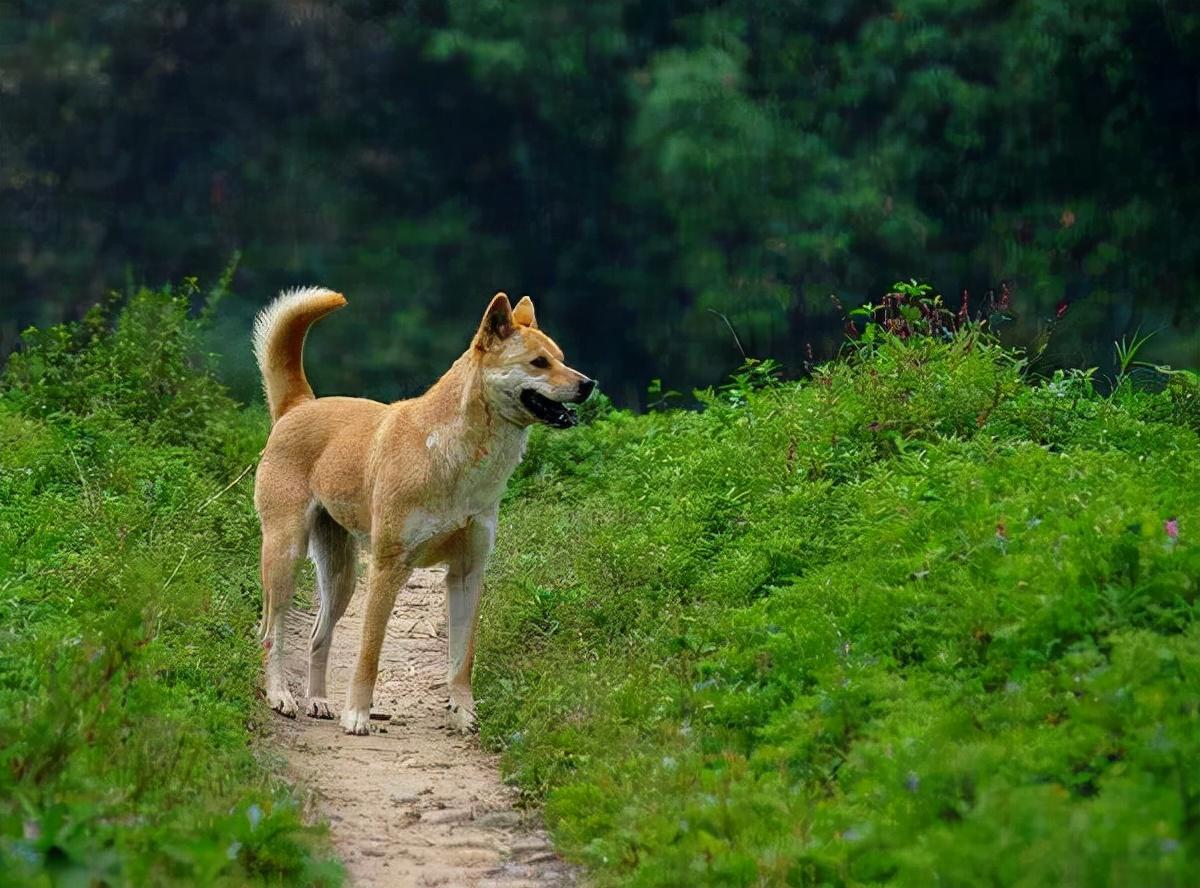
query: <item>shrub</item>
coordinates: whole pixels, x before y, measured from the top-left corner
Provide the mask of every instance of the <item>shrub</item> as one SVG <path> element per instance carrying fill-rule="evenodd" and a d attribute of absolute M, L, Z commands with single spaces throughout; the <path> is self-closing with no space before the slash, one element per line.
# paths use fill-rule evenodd
<path fill-rule="evenodd" d="M 483 621 L 477 684 L 485 739 L 505 752 L 505 766 L 531 799 L 544 800 L 548 821 L 565 852 L 592 867 L 600 885 L 913 884 L 1191 885 L 1200 880 L 1200 629 L 1197 625 L 1200 441 L 1187 413 L 1173 408 L 1177 392 L 1096 394 L 1087 374 L 1060 374 L 1034 385 L 1022 378 L 1022 360 L 970 326 L 938 336 L 900 336 L 886 330 L 805 381 L 700 393 L 702 412 L 614 413 L 567 433 L 536 432 L 515 495 L 505 504 Z"/>
<path fill-rule="evenodd" d="M 198 323 L 187 314 L 193 284 L 180 290 L 141 291 L 119 312 L 113 302 L 92 311 L 82 322 L 25 334 L 25 349 L 10 360 L 0 392 L 0 804 L 0 872 L 16 884 L 337 884 L 341 869 L 327 859 L 321 832 L 303 823 L 297 804 L 259 750 L 258 655 L 253 630 L 258 611 L 255 520 L 247 481 L 225 489 L 253 461 L 266 426 L 260 411 L 242 412 L 210 375 L 195 345 Z"/>

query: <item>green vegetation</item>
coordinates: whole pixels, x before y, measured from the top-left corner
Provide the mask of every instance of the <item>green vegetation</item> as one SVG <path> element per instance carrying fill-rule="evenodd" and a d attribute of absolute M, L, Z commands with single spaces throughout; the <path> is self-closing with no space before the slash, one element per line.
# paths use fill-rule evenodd
<path fill-rule="evenodd" d="M 25 349 L 10 359 L 0 390 L 0 872 L 6 885 L 241 885 L 246 884 L 337 885 L 341 866 L 327 859 L 321 832 L 303 824 L 296 804 L 255 744 L 265 710 L 258 702 L 256 528 L 248 476 L 228 487 L 255 458 L 266 429 L 261 411 L 242 412 L 211 377 L 195 346 L 199 323 L 188 318 L 188 305 L 198 294 L 193 284 L 173 291 L 139 293 L 113 320 L 110 309 L 96 308 L 79 324 L 26 333 Z"/>
<path fill-rule="evenodd" d="M 969 324 L 957 324 L 922 287 L 909 287 L 865 318 L 874 326 L 845 359 L 816 368 L 810 381 L 776 384 L 769 365 L 752 364 L 725 387 L 699 393 L 705 409 L 635 415 L 593 407 L 593 421 L 568 433 L 537 433 L 506 507 L 486 600 L 476 679 L 485 740 L 505 749 L 507 768 L 532 799 L 545 799 L 547 819 L 564 852 L 594 867 L 601 885 L 1130 885 L 1188 886 L 1200 883 L 1200 497 L 1200 388 L 1193 373 L 1174 373 L 1159 393 L 1137 391 L 1126 377 L 1108 398 L 1096 393 L 1090 372 L 1060 372 L 1036 384 L 1023 377 L 1023 361 Z"/>
<path fill-rule="evenodd" d="M 504 749 L 512 778 L 540 802 L 564 852 L 588 864 L 601 885 L 1065 885 L 1193 886 L 1200 878 L 1200 500 L 1200 383 L 1194 373 L 1144 365 L 1144 335 L 1121 340 L 1111 394 L 1099 395 L 1090 369 L 1030 382 L 1029 363 L 915 281 L 848 317 L 860 337 L 804 382 L 780 382 L 774 361 L 750 361 L 723 385 L 698 393 L 702 411 L 618 412 L 601 396 L 584 405 L 585 425 L 567 433 L 537 431 L 507 500 L 485 608 L 476 678 L 485 741 Z M 111 302 L 77 324 L 31 332 L 0 380 L 0 873 L 15 884 L 339 884 L 342 871 L 260 750 L 255 523 L 247 474 L 266 430 L 261 410 L 242 411 L 212 378 L 197 341 L 227 280 L 195 320 L 187 306 L 204 300 L 192 282 L 174 291 L 141 291 L 118 313 Z M 989 306 L 989 323 L 1009 308 L 1007 290 Z M 675 395 L 658 383 L 651 400 L 666 406 Z"/>
<path fill-rule="evenodd" d="M 621 405 L 634 405 L 654 376 L 677 388 L 718 383 L 739 361 L 713 308 L 728 314 L 749 350 L 799 368 L 809 340 L 822 360 L 840 344 L 829 293 L 858 303 L 915 267 L 956 297 L 966 287 L 977 299 L 1007 278 L 1018 285 L 1025 341 L 1064 298 L 1074 305 L 1051 358 L 1063 366 L 1108 362 L 1110 341 L 1135 327 L 1159 331 L 1152 359 L 1192 366 L 1198 350 L 1200 239 L 1200 7 L 1192 0 L 604 0 L 258 2 L 191 0 L 22 0 L 0 6 L 0 305 L 0 353 L 14 345 L 19 325 L 67 317 L 114 287 L 214 273 L 241 251 L 237 293 L 218 324 L 240 340 L 255 309 L 280 287 L 319 283 L 345 291 L 354 309 L 327 322 L 309 346 L 325 373 L 321 390 L 393 398 L 440 375 L 495 290 L 533 294 L 546 327 Z M 249 358 L 240 349 L 221 362 L 238 395 L 250 398 L 258 387 Z"/>

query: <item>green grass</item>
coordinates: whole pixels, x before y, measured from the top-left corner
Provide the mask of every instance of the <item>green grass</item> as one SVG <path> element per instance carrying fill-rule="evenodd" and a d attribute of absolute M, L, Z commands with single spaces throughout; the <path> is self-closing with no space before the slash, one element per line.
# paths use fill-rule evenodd
<path fill-rule="evenodd" d="M 1200 403 L 1193 375 L 1179 374 L 1161 394 L 1136 392 L 1127 382 L 1102 399 L 1085 373 L 1060 373 L 1038 385 L 1024 380 L 1020 361 L 971 329 L 946 342 L 885 337 L 801 383 L 754 388 L 754 373 L 708 395 L 702 412 L 608 413 L 569 433 L 537 433 L 503 514 L 485 605 L 476 681 L 485 740 L 503 749 L 511 778 L 538 800 L 563 851 L 589 865 L 600 885 L 1194 885 L 1200 883 L 1200 545 Z"/>
<path fill-rule="evenodd" d="M 189 286 L 175 292 L 142 292 L 113 321 L 110 309 L 96 309 L 81 323 L 27 334 L 25 350 L 12 358 L 0 389 L 0 871 L 5 885 L 336 885 L 341 866 L 330 860 L 323 831 L 304 825 L 296 801 L 277 777 L 260 741 L 264 708 L 257 698 L 259 659 L 254 630 L 259 611 L 256 522 L 250 497 L 251 477 L 220 493 L 255 458 L 267 425 L 260 411 L 241 411 L 210 376 L 196 348 L 198 322 L 188 318 Z"/>
<path fill-rule="evenodd" d="M 1200 881 L 1200 546 L 1200 394 L 1193 373 L 1170 373 L 1164 392 L 1138 392 L 1128 376 L 1110 397 L 1097 396 L 1088 373 L 1067 373 L 1030 385 L 1018 360 L 970 327 L 945 342 L 883 335 L 801 384 L 774 384 L 772 364 L 753 365 L 720 390 L 703 394 L 704 409 L 634 416 L 589 403 L 589 424 L 568 433 L 538 431 L 511 491 L 488 584 L 476 681 L 486 741 L 505 749 L 509 773 L 544 810 L 560 846 L 605 885 L 1193 885 Z M 240 410 L 206 371 L 187 289 L 138 295 L 118 316 L 99 308 L 79 324 L 31 333 L 0 382 L 0 868 L 5 884 L 336 885 L 342 877 L 321 830 L 309 827 L 264 752 L 258 687 L 256 529 L 248 476 L 227 487 L 253 461 L 266 431 L 262 412 Z"/>

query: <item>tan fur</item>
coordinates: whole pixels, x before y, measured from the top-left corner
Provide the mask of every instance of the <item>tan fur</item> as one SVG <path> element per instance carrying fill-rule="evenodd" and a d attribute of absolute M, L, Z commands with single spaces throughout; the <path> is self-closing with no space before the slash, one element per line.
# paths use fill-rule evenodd
<path fill-rule="evenodd" d="M 276 420 L 298 401 L 312 399 L 314 395 L 303 370 L 302 350 L 308 327 L 318 319 L 347 304 L 343 295 L 321 288 L 301 288 L 283 293 L 257 316 L 253 336 L 254 351 L 261 373 L 272 421 Z"/>
<path fill-rule="evenodd" d="M 508 479 L 523 453 L 529 426 L 538 420 L 520 397 L 527 388 L 556 403 L 583 400 L 595 383 L 562 363 L 563 351 L 538 328 L 532 302 L 526 296 L 513 311 L 505 294 L 495 295 L 468 349 L 423 396 L 391 404 L 346 397 L 315 398 L 304 374 L 301 352 L 308 325 L 346 302 L 340 293 L 314 288 L 284 293 L 261 313 L 255 327 L 254 343 L 274 424 L 256 476 L 255 500 L 262 526 L 263 617 L 260 632 L 265 652 L 267 698 L 275 710 L 293 717 L 298 709 L 283 677 L 283 620 L 291 599 L 297 565 L 306 552 L 317 565 L 320 607 L 313 633 L 306 712 L 317 717 L 332 717 L 325 695 L 325 665 L 333 629 L 352 595 L 356 544 L 368 547 L 368 588 L 359 659 L 341 718 L 346 732 L 365 734 L 385 628 L 396 598 L 413 567 L 447 564 L 450 660 L 449 679 L 452 722 L 462 730 L 473 725 L 474 705 L 470 682 L 475 630 L 484 566 L 493 546 L 499 502 Z"/>

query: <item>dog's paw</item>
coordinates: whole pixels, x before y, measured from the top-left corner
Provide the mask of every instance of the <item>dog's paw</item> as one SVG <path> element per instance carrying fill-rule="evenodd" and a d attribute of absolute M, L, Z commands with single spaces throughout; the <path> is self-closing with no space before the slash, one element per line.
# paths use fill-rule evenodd
<path fill-rule="evenodd" d="M 477 732 L 478 728 L 473 700 L 457 701 L 452 698 L 448 707 L 448 725 L 452 731 L 464 734 Z"/>
<path fill-rule="evenodd" d="M 274 689 L 268 690 L 266 695 L 268 702 L 273 709 L 288 718 L 295 718 L 298 711 L 297 703 L 288 688 Z"/>
<path fill-rule="evenodd" d="M 307 702 L 305 710 L 305 714 L 311 718 L 330 720 L 334 718 L 334 713 L 328 701 L 324 698 L 310 697 Z"/>
<path fill-rule="evenodd" d="M 345 733 L 356 735 L 368 735 L 370 721 L 368 708 L 356 709 L 348 708 L 342 712 L 341 725 Z"/>

